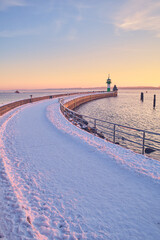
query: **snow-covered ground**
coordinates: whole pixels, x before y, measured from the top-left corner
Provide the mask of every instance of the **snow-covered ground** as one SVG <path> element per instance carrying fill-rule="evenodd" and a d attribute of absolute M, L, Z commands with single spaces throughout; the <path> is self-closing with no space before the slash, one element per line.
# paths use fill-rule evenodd
<path fill-rule="evenodd" d="M 29 104 L 11 111 L 0 118 L 0 227 L 0 239 L 13 240 L 45 239 L 54 240 L 60 239 L 119 240 L 160 240 L 160 162 L 145 157 L 96 137 L 74 126 L 64 118 L 59 109 L 58 98 L 37 103 Z"/>

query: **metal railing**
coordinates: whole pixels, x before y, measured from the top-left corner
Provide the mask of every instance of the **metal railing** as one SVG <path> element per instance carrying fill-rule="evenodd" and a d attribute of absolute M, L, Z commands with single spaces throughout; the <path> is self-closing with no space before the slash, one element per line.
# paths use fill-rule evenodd
<path fill-rule="evenodd" d="M 106 140 L 132 150 L 139 153 L 144 154 L 151 154 L 155 159 L 160 160 L 160 133 L 157 133 L 153 132 L 130 127 L 119 124 L 106 121 L 88 116 L 80 114 L 64 106 L 63 99 L 61 99 L 60 102 L 60 108 L 65 117 L 75 125 L 99 137 L 106 139 Z"/>

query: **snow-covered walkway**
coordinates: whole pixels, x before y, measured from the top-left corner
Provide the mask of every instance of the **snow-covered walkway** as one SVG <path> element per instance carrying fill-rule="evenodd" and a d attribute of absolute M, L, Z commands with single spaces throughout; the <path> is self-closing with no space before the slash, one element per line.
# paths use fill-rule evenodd
<path fill-rule="evenodd" d="M 59 239 L 120 240 L 160 240 L 160 162 L 142 156 L 107 142 L 75 127 L 63 117 L 59 109 L 58 99 L 54 99 L 27 105 L 14 110 L 6 114 L 0 118 L 1 129 L 0 134 L 0 220 L 0 239 L 13 240 L 45 239 L 53 240 Z"/>

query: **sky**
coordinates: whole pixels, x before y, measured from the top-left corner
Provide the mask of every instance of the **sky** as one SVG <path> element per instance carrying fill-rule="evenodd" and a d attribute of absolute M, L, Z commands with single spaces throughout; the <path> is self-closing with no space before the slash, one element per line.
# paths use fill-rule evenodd
<path fill-rule="evenodd" d="M 0 85 L 0 89 L 19 89 L 64 88 L 87 87 L 105 87 L 108 74 L 110 74 L 112 81 L 112 87 L 115 83 L 118 87 L 137 86 L 152 86 L 156 87 L 160 86 L 160 0 L 0 0 Z"/>

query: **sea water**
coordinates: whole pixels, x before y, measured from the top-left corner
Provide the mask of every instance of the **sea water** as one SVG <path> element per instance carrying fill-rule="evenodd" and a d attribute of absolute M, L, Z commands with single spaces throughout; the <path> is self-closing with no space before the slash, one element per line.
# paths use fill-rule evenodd
<path fill-rule="evenodd" d="M 79 113 L 101 119 L 107 121 L 123 125 L 126 125 L 130 127 L 138 128 L 151 131 L 158 132 L 160 133 L 160 90 L 122 90 L 122 89 L 118 91 L 118 97 L 105 98 L 92 101 L 82 105 L 75 110 Z M 153 108 L 153 102 L 154 94 L 156 94 L 156 106 L 157 107 Z M 140 95 L 142 91 L 144 94 L 144 99 L 143 103 L 140 99 Z"/>
<path fill-rule="evenodd" d="M 158 133 L 160 134 L 160 90 L 134 90 L 122 89 L 118 91 L 118 97 L 105 98 L 92 101 L 82 105 L 75 110 L 82 115 L 86 115 L 112 123 L 124 125 L 129 127 Z M 156 151 L 153 153 L 147 155 L 160 160 L 160 152 Z M 123 141 L 126 147 L 135 150 L 137 150 L 135 146 L 131 148 L 131 143 Z M 152 135 L 150 139 L 160 141 L 160 136 Z M 156 95 L 156 106 L 157 107 L 153 108 L 153 104 L 154 95 Z M 144 100 L 143 102 L 139 99 L 142 91 L 144 94 Z M 142 152 L 141 147 L 137 152 Z M 159 149 L 160 147 L 158 142 Z M 149 146 L 153 146 L 152 144 Z M 122 139 L 121 142 L 122 144 Z"/>

